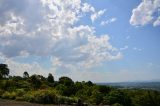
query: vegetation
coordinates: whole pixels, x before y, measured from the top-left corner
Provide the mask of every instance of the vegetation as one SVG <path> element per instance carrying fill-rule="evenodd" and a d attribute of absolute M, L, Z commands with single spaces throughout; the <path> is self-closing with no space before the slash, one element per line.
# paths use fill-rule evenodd
<path fill-rule="evenodd" d="M 60 77 L 58 81 L 54 81 L 54 77 L 50 72 L 47 78 L 46 78 L 41 75 L 34 74 L 34 75 L 29 76 L 28 72 L 26 70 L 23 74 L 23 77 L 19 76 L 8 76 L 9 74 L 9 70 L 6 64 L 0 64 L 0 98 L 5 99 L 10 99 L 20 101 L 24 101 L 43 104 L 66 104 L 82 106 L 83 105 L 100 105 L 121 106 L 160 106 L 160 92 L 158 91 L 151 90 L 133 89 L 122 89 L 114 88 L 110 86 L 98 85 L 94 84 L 90 81 L 86 82 L 85 81 L 79 82 L 75 82 L 70 78 L 65 76 L 61 77 Z"/>

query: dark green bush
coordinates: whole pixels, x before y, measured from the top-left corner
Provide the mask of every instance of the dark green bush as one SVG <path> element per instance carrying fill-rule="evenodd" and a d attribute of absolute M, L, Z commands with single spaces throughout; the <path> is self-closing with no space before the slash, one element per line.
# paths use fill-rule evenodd
<path fill-rule="evenodd" d="M 105 104 L 110 104 L 111 105 L 117 103 L 121 104 L 125 106 L 129 106 L 131 103 L 131 101 L 130 99 L 127 95 L 123 94 L 125 93 L 119 90 L 112 90 L 108 95 L 103 98 L 104 105 Z"/>
<path fill-rule="evenodd" d="M 56 97 L 56 96 L 52 94 L 51 94 L 48 92 L 44 91 L 40 91 L 40 92 L 35 93 L 34 97 L 35 95 L 35 102 L 38 103 L 48 104 L 55 103 L 56 99 L 55 101 Z"/>
<path fill-rule="evenodd" d="M 3 99 L 15 99 L 16 97 L 16 93 L 14 92 L 10 92 L 6 91 L 2 96 Z"/>
<path fill-rule="evenodd" d="M 31 92 L 27 92 L 23 97 L 25 101 L 30 102 L 34 102 L 34 96 Z"/>
<path fill-rule="evenodd" d="M 0 97 L 1 99 L 3 92 L 4 94 L 4 90 L 0 89 Z"/>
<path fill-rule="evenodd" d="M 21 96 L 21 97 L 26 93 L 24 89 L 16 89 L 16 96 Z"/>
<path fill-rule="evenodd" d="M 70 105 L 74 103 L 77 103 L 77 100 L 74 98 L 62 96 L 59 96 L 58 99 L 58 103 L 61 104 L 65 104 Z"/>
<path fill-rule="evenodd" d="M 32 102 L 44 104 L 48 104 L 57 103 L 57 97 L 54 91 L 48 90 L 37 90 L 39 91 L 28 92 L 25 96 L 24 94 L 24 99 L 29 102 Z"/>

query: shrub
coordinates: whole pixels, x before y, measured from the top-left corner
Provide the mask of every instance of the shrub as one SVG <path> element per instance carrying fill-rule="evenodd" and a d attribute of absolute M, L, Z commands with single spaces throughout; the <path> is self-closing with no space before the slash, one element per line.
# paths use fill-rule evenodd
<path fill-rule="evenodd" d="M 77 103 L 77 100 L 74 98 L 62 96 L 59 96 L 58 98 L 58 102 L 61 104 L 65 104 L 70 105 L 74 103 Z"/>
<path fill-rule="evenodd" d="M 131 104 L 131 101 L 129 97 L 125 94 L 123 94 L 125 93 L 119 90 L 114 90 L 112 91 L 108 94 L 108 95 L 103 98 L 103 103 L 106 104 L 110 104 L 111 105 L 117 103 L 121 104 L 125 106 L 127 106 Z"/>
<path fill-rule="evenodd" d="M 50 90 L 37 90 L 39 91 L 28 92 L 28 93 L 24 95 L 24 99 L 29 102 L 33 102 L 37 103 L 46 104 L 57 103 L 57 97 L 55 93 L 56 92 L 54 92 Z"/>
<path fill-rule="evenodd" d="M 16 89 L 16 96 L 23 96 L 25 93 L 24 89 Z"/>
<path fill-rule="evenodd" d="M 10 92 L 6 91 L 2 96 L 2 98 L 7 99 L 15 99 L 16 95 L 16 93 L 14 92 Z"/>
<path fill-rule="evenodd" d="M 0 98 L 4 92 L 1 88 L 0 91 Z"/>
<path fill-rule="evenodd" d="M 55 103 L 54 99 L 55 101 L 55 95 L 53 95 L 48 92 L 44 91 L 39 91 L 41 92 L 36 92 L 34 96 L 35 96 L 35 102 L 37 103 L 41 103 L 46 104 Z"/>
<path fill-rule="evenodd" d="M 34 102 L 34 95 L 29 92 L 30 93 L 26 93 L 23 97 L 24 100 L 28 102 Z"/>

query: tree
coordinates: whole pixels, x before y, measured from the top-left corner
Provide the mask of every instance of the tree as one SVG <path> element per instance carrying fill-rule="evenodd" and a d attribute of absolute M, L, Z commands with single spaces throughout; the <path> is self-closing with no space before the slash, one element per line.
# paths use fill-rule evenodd
<path fill-rule="evenodd" d="M 23 74 L 23 78 L 29 78 L 29 75 L 27 71 L 26 70 Z"/>
<path fill-rule="evenodd" d="M 71 78 L 63 76 L 64 77 L 60 77 L 59 79 L 59 83 L 64 85 L 67 86 L 71 86 L 73 83 L 74 85 L 74 83 Z"/>
<path fill-rule="evenodd" d="M 93 83 L 90 81 L 89 81 L 85 83 L 87 84 L 85 85 L 92 86 L 93 86 Z"/>
<path fill-rule="evenodd" d="M 54 82 L 54 78 L 52 74 L 50 72 L 47 79 L 48 82 L 53 83 Z"/>
<path fill-rule="evenodd" d="M 34 89 L 36 89 L 40 88 L 41 84 L 42 84 L 41 81 L 41 80 L 38 75 L 32 75 L 29 79 L 29 81 Z"/>
<path fill-rule="evenodd" d="M 7 78 L 5 77 L 9 75 L 9 69 L 7 64 L 0 64 L 0 78 Z"/>
<path fill-rule="evenodd" d="M 37 78 L 41 81 L 46 81 L 46 78 L 45 77 L 41 75 L 37 75 Z"/>
<path fill-rule="evenodd" d="M 119 90 L 111 90 L 113 91 L 109 92 L 109 94 L 103 98 L 104 102 L 104 103 L 108 105 L 109 104 L 110 105 L 114 105 L 112 104 L 118 103 L 124 106 L 130 106 L 131 105 L 131 101 L 130 97 L 127 96 L 129 95 L 127 95 L 123 92 Z"/>
<path fill-rule="evenodd" d="M 98 89 L 94 89 L 92 92 L 92 95 L 90 97 L 90 102 L 94 104 L 98 105 L 102 102 L 103 98 L 103 94 L 98 91 Z"/>
<path fill-rule="evenodd" d="M 107 94 L 111 91 L 111 87 L 110 86 L 100 85 L 99 84 L 98 88 L 100 92 L 104 94 Z"/>

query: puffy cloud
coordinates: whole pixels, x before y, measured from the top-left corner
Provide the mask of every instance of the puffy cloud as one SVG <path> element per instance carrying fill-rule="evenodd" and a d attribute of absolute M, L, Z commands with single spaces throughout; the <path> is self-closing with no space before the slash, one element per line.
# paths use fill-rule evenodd
<path fill-rule="evenodd" d="M 112 18 L 106 21 L 102 21 L 101 24 L 102 26 L 107 25 L 116 21 L 118 19 L 116 18 Z"/>
<path fill-rule="evenodd" d="M 92 19 L 94 20 L 100 16 L 104 14 L 105 10 L 102 10 L 96 13 L 95 10 L 91 5 L 86 3 L 82 3 L 81 0 L 67 0 L 63 1 L 59 0 L 25 0 L 21 1 L 15 0 L 12 1 L 8 0 L 1 0 L 0 3 L 0 43 L 1 41 L 0 50 L 0 54 L 8 58 L 6 59 L 13 58 L 19 56 L 50 56 L 53 63 L 54 68 L 64 67 L 68 69 L 72 69 L 80 67 L 89 68 L 96 65 L 100 64 L 104 61 L 108 61 L 117 59 L 121 58 L 121 53 L 109 43 L 109 35 L 100 35 L 98 36 L 95 34 L 96 30 L 95 28 L 87 25 L 76 25 L 76 22 L 78 22 L 84 13 L 88 12 L 95 13 L 95 15 Z M 22 67 L 32 67 L 27 69 L 30 70 L 35 67 L 38 70 L 44 70 L 40 66 L 35 63 L 33 66 L 29 64 L 22 64 Z M 16 66 L 21 64 L 11 61 L 5 61 L 15 70 L 14 64 Z"/>
<path fill-rule="evenodd" d="M 17 75 L 22 76 L 24 71 L 27 71 L 30 75 L 37 74 L 42 75 L 46 77 L 48 73 L 47 72 L 49 71 L 43 68 L 37 63 L 35 62 L 31 64 L 27 63 L 21 63 L 14 61 L 10 59 L 6 60 L 8 61 L 5 61 L 8 65 L 10 69 L 11 75 Z M 53 71 L 53 70 L 49 72 L 55 73 Z"/>
<path fill-rule="evenodd" d="M 154 21 L 153 26 L 159 26 L 160 24 L 160 15 L 155 22 Z"/>
<path fill-rule="evenodd" d="M 82 9 L 83 12 L 95 12 L 95 8 L 89 4 L 88 3 L 84 3 Z"/>
<path fill-rule="evenodd" d="M 13 33 L 18 34 L 16 35 L 20 34 L 24 34 L 25 32 L 23 29 L 24 25 L 24 21 L 21 17 L 17 16 L 19 17 L 15 16 L 15 14 L 11 13 L 9 13 L 8 16 L 9 19 L 10 17 L 10 20 L 6 21 L 5 25 L 0 25 L 0 34 L 3 35 L 9 35 Z"/>
<path fill-rule="evenodd" d="M 99 10 L 101 11 L 95 12 L 93 13 L 90 18 L 91 18 L 92 22 L 94 22 L 94 21 L 105 13 L 106 9 L 102 10 Z"/>
<path fill-rule="evenodd" d="M 7 57 L 1 54 L 0 55 L 0 62 L 2 62 L 6 64 L 8 64 L 8 66 L 10 70 L 10 75 L 14 75 L 18 76 L 16 75 L 22 76 L 24 71 L 26 71 L 31 75 L 35 74 L 44 75 L 46 78 L 49 72 L 55 74 L 56 71 L 54 67 L 49 68 L 51 69 L 46 69 L 42 67 L 39 63 L 34 61 L 33 63 L 26 63 L 15 61 L 15 59 L 11 58 L 7 58 Z M 20 58 L 24 58 L 26 57 L 22 57 Z"/>
<path fill-rule="evenodd" d="M 106 11 L 106 9 L 101 10 L 100 9 L 97 13 L 94 7 L 87 3 L 83 3 L 81 8 L 82 12 L 87 13 L 89 13 L 90 11 L 91 15 L 90 18 L 93 23 L 97 18 L 98 18 L 102 16 Z"/>
<path fill-rule="evenodd" d="M 133 25 L 137 25 L 135 26 L 142 25 L 142 26 L 150 23 L 153 23 L 153 26 L 158 26 L 159 24 L 159 17 L 156 17 L 159 15 L 160 1 L 160 0 L 143 0 L 139 5 L 137 8 L 133 9 L 131 18 L 130 19 L 130 24 Z"/>

